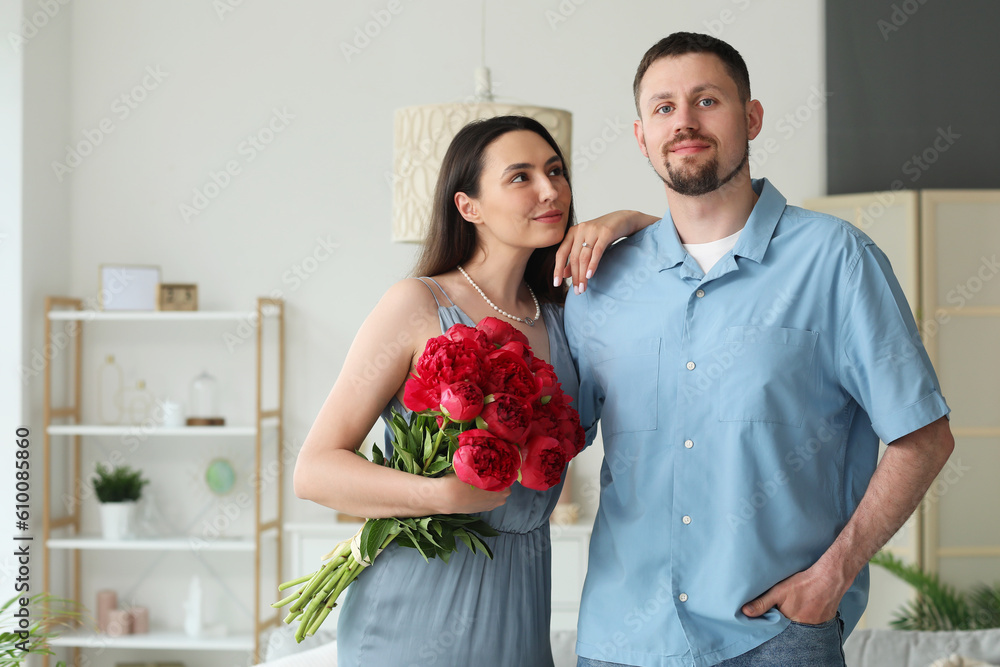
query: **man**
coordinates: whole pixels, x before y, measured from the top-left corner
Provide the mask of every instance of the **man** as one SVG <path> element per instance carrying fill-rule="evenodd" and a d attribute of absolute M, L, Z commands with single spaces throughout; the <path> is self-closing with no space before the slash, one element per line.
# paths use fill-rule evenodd
<path fill-rule="evenodd" d="M 946 405 L 907 304 L 884 254 L 863 233 L 840 219 L 790 206 L 767 179 L 750 180 L 747 143 L 762 129 L 763 106 L 751 97 L 745 61 L 730 45 L 706 35 L 676 33 L 655 44 L 645 55 L 635 76 L 636 140 L 664 184 L 670 210 L 661 221 L 607 249 L 596 276 L 566 301 L 566 330 L 582 382 L 578 407 L 590 439 L 600 419 L 605 450 L 601 491 L 579 621 L 579 665 L 693 666 L 724 665 L 843 665 L 842 640 L 856 624 L 867 603 L 867 561 L 905 522 L 953 450 Z M 876 469 L 879 438 L 890 445 Z"/>

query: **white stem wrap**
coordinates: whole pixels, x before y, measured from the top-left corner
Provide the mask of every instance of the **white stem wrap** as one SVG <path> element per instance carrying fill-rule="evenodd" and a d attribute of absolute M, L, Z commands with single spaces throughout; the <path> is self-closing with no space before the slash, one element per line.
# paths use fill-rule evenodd
<path fill-rule="evenodd" d="M 362 526 L 353 537 L 350 544 L 352 555 L 357 563 L 363 567 L 367 567 L 371 565 L 371 561 L 362 558 L 360 546 L 360 541 L 364 527 Z M 379 548 L 373 557 L 373 559 L 385 549 Z"/>

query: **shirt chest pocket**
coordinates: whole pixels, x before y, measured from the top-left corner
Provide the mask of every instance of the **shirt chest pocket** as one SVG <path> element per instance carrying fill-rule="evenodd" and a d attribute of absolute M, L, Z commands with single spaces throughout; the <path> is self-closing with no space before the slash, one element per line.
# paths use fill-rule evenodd
<path fill-rule="evenodd" d="M 601 351 L 593 356 L 594 374 L 604 390 L 605 398 L 601 414 L 601 431 L 604 436 L 620 433 L 653 430 L 657 428 L 658 403 L 657 398 L 660 345 L 660 338 L 644 338 L 627 342 Z"/>
<path fill-rule="evenodd" d="M 801 425 L 815 378 L 815 356 L 819 334 L 813 331 L 776 327 L 743 326 L 727 328 L 724 346 L 734 360 L 732 367 L 722 375 L 718 384 L 719 394 L 715 399 L 720 422 L 737 421 L 775 423 L 797 427 Z"/>

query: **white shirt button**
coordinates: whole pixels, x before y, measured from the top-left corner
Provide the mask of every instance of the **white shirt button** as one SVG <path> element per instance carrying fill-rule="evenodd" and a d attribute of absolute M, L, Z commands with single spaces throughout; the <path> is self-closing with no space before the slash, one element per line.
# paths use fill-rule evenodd
<path fill-rule="evenodd" d="M 689 361 L 688 363 L 687 361 L 686 368 L 689 370 L 694 370 L 696 366 L 694 362 L 693 361 Z"/>
<path fill-rule="evenodd" d="M 705 296 L 705 291 L 701 289 L 700 289 L 695 292 L 696 297 L 701 298 Z"/>
<path fill-rule="evenodd" d="M 683 603 L 683 602 L 687 602 L 688 598 L 687 594 L 683 593 L 681 593 L 678 597 L 679 601 Z"/>
<path fill-rule="evenodd" d="M 688 439 L 689 440 L 685 440 L 684 445 L 688 449 L 692 448 L 694 444 L 692 440 Z"/>
<path fill-rule="evenodd" d="M 682 522 L 687 525 L 691 523 L 691 517 L 686 515 L 682 517 Z"/>

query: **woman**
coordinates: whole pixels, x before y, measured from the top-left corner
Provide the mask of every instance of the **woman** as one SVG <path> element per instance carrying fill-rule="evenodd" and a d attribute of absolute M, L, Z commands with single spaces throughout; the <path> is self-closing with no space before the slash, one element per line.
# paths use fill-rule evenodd
<path fill-rule="evenodd" d="M 338 657 L 340 667 L 425 664 L 450 665 L 487 664 L 549 667 L 550 567 L 548 520 L 563 484 L 541 493 L 517 485 L 500 492 L 482 491 L 449 476 L 429 479 L 377 466 L 353 454 L 380 415 L 388 419 L 392 407 L 407 415 L 402 403 L 404 383 L 428 341 L 459 321 L 470 326 L 489 316 L 502 318 L 526 335 L 535 355 L 553 364 L 564 390 L 574 398 L 579 387 L 562 328 L 562 308 L 566 287 L 553 279 L 559 246 L 573 218 L 571 190 L 561 152 L 545 128 L 530 118 L 510 116 L 474 122 L 459 131 L 445 155 L 436 192 L 430 234 L 413 278 L 391 286 L 357 333 L 340 374 L 305 441 L 295 467 L 294 484 L 297 496 L 352 514 L 369 518 L 419 516 L 441 513 L 480 513 L 501 535 L 486 539 L 494 554 L 493 560 L 460 548 L 446 564 L 437 558 L 426 563 L 416 550 L 390 545 L 346 593 L 338 624 Z M 570 259 L 576 285 L 596 263 L 590 251 L 653 220 L 640 214 L 612 215 L 573 229 L 559 265 Z"/>

